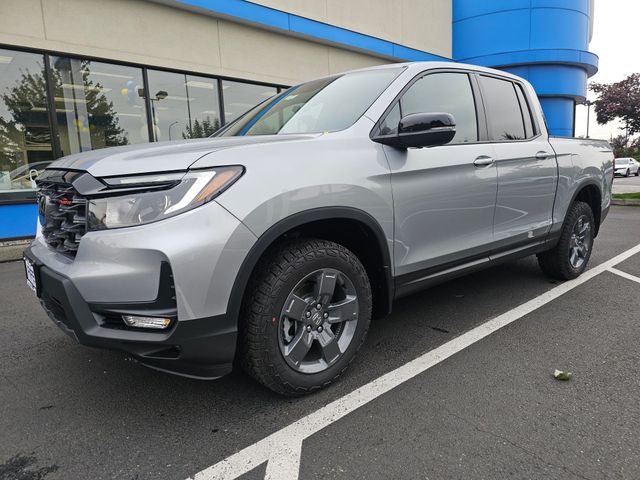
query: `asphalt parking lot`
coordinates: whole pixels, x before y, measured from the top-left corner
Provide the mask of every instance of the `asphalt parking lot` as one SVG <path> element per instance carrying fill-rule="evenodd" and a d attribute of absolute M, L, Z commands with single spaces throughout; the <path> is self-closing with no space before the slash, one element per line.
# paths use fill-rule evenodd
<path fill-rule="evenodd" d="M 297 452 L 294 443 L 270 445 L 280 454 L 266 462 L 254 461 L 243 478 L 290 478 L 299 472 L 299 478 L 563 478 L 640 478 L 640 350 L 640 284 L 628 277 L 640 277 L 640 252 L 615 265 L 626 277 L 600 267 L 598 274 L 549 300 L 560 285 L 543 277 L 532 257 L 459 279 L 397 302 L 393 316 L 373 323 L 365 346 L 347 374 L 333 387 L 303 399 L 283 399 L 262 388 L 239 372 L 215 382 L 201 382 L 162 374 L 133 363 L 120 353 L 90 349 L 76 345 L 47 318 L 24 283 L 22 265 L 18 262 L 0 264 L 0 479 L 155 479 L 216 478 L 218 470 L 204 470 L 241 451 L 253 455 L 252 447 L 266 438 L 276 438 L 283 427 L 305 439 Z M 512 315 L 515 320 L 386 391 L 358 404 L 358 393 L 351 393 L 375 380 L 490 324 L 493 318 L 519 312 L 517 306 L 546 298 L 538 307 Z M 640 207 L 613 207 L 597 241 L 589 268 L 600 266 L 640 244 Z M 328 421 L 315 429 L 298 432 L 314 423 L 297 422 L 320 410 Z M 558 382 L 551 376 L 555 368 L 571 370 L 575 377 L 569 382 Z M 351 399 L 349 414 L 327 411 L 343 398 Z"/>
<path fill-rule="evenodd" d="M 637 177 L 633 175 L 629 177 L 615 177 L 613 185 L 613 193 L 629 193 L 640 192 L 640 176 Z"/>

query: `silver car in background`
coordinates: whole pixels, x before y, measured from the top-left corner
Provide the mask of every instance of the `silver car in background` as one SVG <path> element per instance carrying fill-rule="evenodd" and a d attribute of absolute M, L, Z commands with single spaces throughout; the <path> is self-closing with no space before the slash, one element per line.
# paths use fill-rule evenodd
<path fill-rule="evenodd" d="M 149 367 L 206 380 L 228 374 L 236 362 L 262 384 L 283 395 L 301 395 L 329 385 L 345 371 L 364 342 L 372 317 L 386 317 L 397 298 L 460 275 L 515 258 L 536 254 L 543 271 L 556 279 L 573 279 L 586 269 L 599 229 L 610 207 L 614 155 L 605 141 L 549 137 L 534 89 L 521 78 L 496 70 L 452 63 L 425 62 L 381 66 L 318 79 L 291 88 L 254 108 L 210 138 L 120 147 L 72 155 L 53 163 L 39 177 L 39 214 L 37 237 L 25 254 L 27 281 L 54 322 L 81 344 L 124 351 Z"/>
<path fill-rule="evenodd" d="M 616 158 L 614 164 L 615 162 L 615 175 L 627 177 L 631 175 L 640 176 L 640 163 L 633 158 Z"/>

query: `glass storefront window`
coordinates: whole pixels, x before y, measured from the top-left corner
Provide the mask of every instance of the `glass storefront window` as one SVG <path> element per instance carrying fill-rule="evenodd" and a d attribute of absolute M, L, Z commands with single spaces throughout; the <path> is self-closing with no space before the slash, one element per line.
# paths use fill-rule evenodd
<path fill-rule="evenodd" d="M 209 78 L 154 70 L 148 70 L 148 76 L 152 114 L 154 121 L 154 140 L 159 141 L 192 138 L 201 138 L 209 136 L 220 127 L 217 80 Z"/>
<path fill-rule="evenodd" d="M 184 138 L 201 138 L 208 137 L 221 127 L 220 121 L 219 108 L 218 81 L 214 79 L 190 75 L 186 75 L 186 79 L 187 95 L 189 99 L 190 111 L 190 124 L 185 136 L 183 133 Z"/>
<path fill-rule="evenodd" d="M 27 192 L 35 188 L 35 178 L 54 158 L 52 146 L 47 105 L 46 86 L 43 55 L 0 49 L 0 193 L 12 193 Z"/>
<path fill-rule="evenodd" d="M 222 83 L 225 115 L 225 122 L 228 123 L 234 120 L 258 104 L 277 94 L 277 88 L 272 87 L 225 80 Z"/>
<path fill-rule="evenodd" d="M 148 70 L 148 77 L 149 86 L 154 138 L 155 141 L 175 140 L 182 138 L 181 132 L 187 131 L 189 124 L 189 105 L 185 83 L 185 75 L 176 73 L 152 70 Z"/>
<path fill-rule="evenodd" d="M 0 201 L 11 199 L 34 201 L 35 178 L 53 161 L 63 156 L 108 147 L 171 140 L 208 137 L 222 126 L 222 116 L 229 123 L 260 103 L 277 94 L 277 87 L 272 87 L 189 74 L 146 69 L 149 91 L 144 88 L 144 67 L 127 66 L 81 58 L 26 52 L 0 48 Z M 223 88 L 225 116 L 221 114 L 219 85 Z M 153 120 L 149 129 L 148 118 Z"/>
<path fill-rule="evenodd" d="M 57 122 L 59 126 L 61 152 L 63 156 L 70 154 L 107 147 L 149 142 L 142 75 L 142 69 L 76 58 L 51 56 L 50 60 Z"/>

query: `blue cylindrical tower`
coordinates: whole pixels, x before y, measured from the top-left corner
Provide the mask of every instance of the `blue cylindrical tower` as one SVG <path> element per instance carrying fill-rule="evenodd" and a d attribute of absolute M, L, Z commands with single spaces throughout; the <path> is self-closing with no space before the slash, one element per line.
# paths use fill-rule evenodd
<path fill-rule="evenodd" d="M 539 96 L 551 134 L 565 136 L 573 136 L 574 126 L 575 102 L 585 100 L 587 79 L 597 72 L 598 57 L 587 50 L 592 30 L 593 0 L 453 0 L 453 57 L 457 61 L 496 68 L 516 74 L 531 82 Z"/>

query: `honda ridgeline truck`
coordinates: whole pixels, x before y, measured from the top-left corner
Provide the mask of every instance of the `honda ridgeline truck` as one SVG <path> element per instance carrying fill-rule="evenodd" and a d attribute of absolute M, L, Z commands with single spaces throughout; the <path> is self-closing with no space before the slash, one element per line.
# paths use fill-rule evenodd
<path fill-rule="evenodd" d="M 460 275 L 515 258 L 536 254 L 543 272 L 559 280 L 577 278 L 587 267 L 595 239 L 610 206 L 614 156 L 605 141 L 549 137 L 536 92 L 524 79 L 499 71 L 461 64 L 428 62 L 381 66 L 330 76 L 295 86 L 262 103 L 209 138 L 110 148 L 68 156 L 54 163 L 37 179 L 39 215 L 37 236 L 25 253 L 26 278 L 51 319 L 80 344 L 124 351 L 148 367 L 201 379 L 213 379 L 229 373 L 236 361 L 263 385 L 285 395 L 303 394 L 328 385 L 344 372 L 365 340 L 372 316 L 385 317 L 397 298 Z"/>

